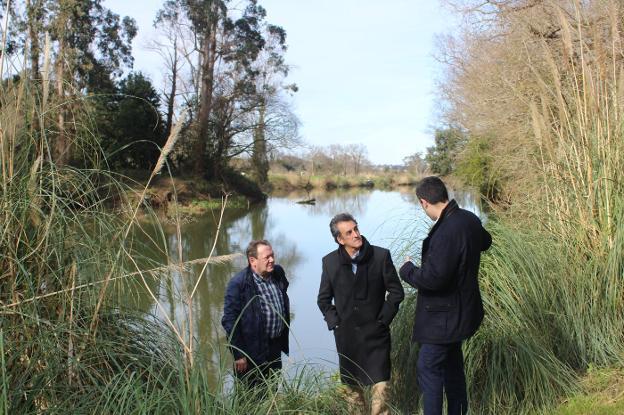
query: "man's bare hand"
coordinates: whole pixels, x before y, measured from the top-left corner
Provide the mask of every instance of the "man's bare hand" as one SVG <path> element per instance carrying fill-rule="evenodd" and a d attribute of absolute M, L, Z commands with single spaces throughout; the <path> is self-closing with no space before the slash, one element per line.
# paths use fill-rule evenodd
<path fill-rule="evenodd" d="M 248 366 L 247 359 L 244 357 L 235 361 L 235 368 L 237 372 L 242 373 L 246 371 L 247 371 Z"/>

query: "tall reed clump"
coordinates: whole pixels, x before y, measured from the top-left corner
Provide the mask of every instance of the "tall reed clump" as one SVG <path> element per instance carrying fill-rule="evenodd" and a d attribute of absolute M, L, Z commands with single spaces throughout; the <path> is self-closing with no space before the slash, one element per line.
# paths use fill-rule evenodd
<path fill-rule="evenodd" d="M 304 368 L 288 381 L 278 380 L 282 392 L 261 396 L 257 393 L 232 393 L 228 359 L 223 358 L 218 378 L 222 385 L 215 389 L 208 380 L 215 377 L 204 363 L 211 358 L 194 349 L 192 299 L 200 279 L 188 289 L 188 313 L 184 327 L 178 327 L 163 315 L 158 321 L 126 308 L 118 300 L 119 293 L 143 283 L 158 307 L 159 300 L 147 281 L 151 278 L 166 278 L 170 270 L 199 262 L 207 264 L 211 260 L 206 258 L 183 261 L 181 246 L 174 264 L 156 264 L 140 256 L 133 235 L 141 231 L 141 225 L 136 219 L 140 204 L 130 205 L 123 196 L 126 190 L 102 165 L 96 137 L 90 134 L 88 110 L 73 114 L 73 124 L 63 138 L 70 140 L 83 168 L 55 164 L 53 146 L 59 127 L 54 112 L 65 104 L 50 94 L 45 74 L 42 82 L 28 80 L 27 73 L 19 79 L 4 81 L 0 87 L 0 271 L 0 413 L 67 413 L 222 414 L 299 412 L 308 413 L 347 414 L 347 410 L 337 396 L 338 390 L 323 377 Z M 164 167 L 166 156 L 175 142 L 175 128 L 150 179 Z M 167 250 L 166 239 L 161 231 L 162 241 L 152 239 L 155 249 Z M 71 106 L 88 108 L 88 102 L 75 103 Z M 126 284 L 131 278 L 136 285 Z M 229 258 L 213 257 L 217 261 Z"/>
<path fill-rule="evenodd" d="M 609 364 L 622 355 L 624 340 L 621 334 L 624 330 L 624 291 L 622 283 L 624 274 L 623 224 L 624 216 L 624 184 L 621 179 L 624 163 L 624 119 L 622 114 L 624 98 L 624 47 L 621 37 L 624 13 L 619 3 L 613 1 L 578 3 L 556 9 L 562 39 L 555 44 L 539 43 L 548 70 L 535 71 L 536 82 L 541 86 L 540 92 L 530 104 L 532 124 L 538 152 L 538 164 L 543 186 L 533 208 L 542 214 L 541 226 L 560 243 L 570 262 L 580 262 L 578 272 L 569 275 L 561 282 L 574 288 L 585 300 L 571 304 L 563 297 L 561 307 L 573 317 L 569 326 L 581 366 L 590 363 Z"/>
<path fill-rule="evenodd" d="M 610 293 L 608 280 L 601 280 L 601 271 L 581 257 L 570 256 L 565 245 L 552 236 L 538 231 L 527 231 L 490 219 L 486 225 L 495 240 L 493 246 L 482 258 L 480 282 L 485 311 L 485 318 L 479 332 L 464 345 L 471 410 L 480 414 L 525 414 L 546 411 L 553 405 L 578 390 L 578 375 L 590 365 L 613 365 L 623 357 L 622 338 L 624 315 L 617 313 L 612 305 L 618 303 L 621 292 Z M 395 399 L 403 410 L 415 410 L 418 406 L 416 370 L 417 347 L 410 344 L 411 328 L 415 306 L 415 293 L 411 292 L 407 297 L 393 326 L 393 354 Z"/>
<path fill-rule="evenodd" d="M 464 32 L 458 49 L 448 55 L 452 64 L 443 91 L 449 102 L 449 116 L 473 137 L 488 137 L 487 154 L 500 184 L 504 206 L 496 206 L 487 225 L 494 235 L 494 246 L 483 256 L 481 278 L 486 317 L 480 331 L 465 346 L 473 407 L 477 413 L 522 413 L 546 407 L 576 390 L 577 377 L 591 366 L 621 366 L 624 359 L 624 190 L 621 174 L 624 168 L 624 121 L 622 117 L 624 97 L 624 45 L 622 41 L 624 14 L 620 1 L 549 0 L 540 2 L 473 2 L 466 10 L 470 27 Z"/>
<path fill-rule="evenodd" d="M 172 359 L 166 357 L 171 349 L 165 341 L 149 342 L 149 327 L 139 330 L 136 317 L 109 307 L 99 316 L 100 329 L 96 332 L 90 329 L 96 302 L 97 282 L 108 274 L 117 276 L 123 274 L 124 261 L 116 261 L 115 252 L 125 243 L 118 238 L 123 224 L 111 211 L 109 197 L 120 193 L 115 181 L 98 167 L 97 140 L 88 133 L 88 118 L 74 112 L 70 129 L 75 151 L 85 168 L 55 165 L 53 158 L 54 139 L 59 128 L 53 113 L 65 104 L 50 96 L 45 68 L 43 82 L 30 82 L 25 72 L 13 80 L 3 80 L 0 95 L 0 275 L 0 334 L 2 338 L 2 390 L 0 408 L 9 413 L 61 412 L 72 407 L 75 396 L 90 395 L 92 388 L 124 373 L 135 372 L 147 379 L 151 376 L 148 369 L 157 361 L 165 370 Z"/>

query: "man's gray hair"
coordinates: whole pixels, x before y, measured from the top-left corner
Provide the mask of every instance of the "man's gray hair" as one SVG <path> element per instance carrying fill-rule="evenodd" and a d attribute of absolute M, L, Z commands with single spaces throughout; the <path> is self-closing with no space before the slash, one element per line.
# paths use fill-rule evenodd
<path fill-rule="evenodd" d="M 340 234 L 339 229 L 338 231 L 337 224 L 340 222 L 354 222 L 357 226 L 357 222 L 351 214 L 347 213 L 339 213 L 332 218 L 329 224 L 331 234 L 336 242 L 338 243 L 337 239 Z"/>
<path fill-rule="evenodd" d="M 249 257 L 257 258 L 258 252 L 258 246 L 261 245 L 265 245 L 271 247 L 271 245 L 267 240 L 261 239 L 263 240 L 252 240 L 248 245 L 246 249 L 246 256 L 249 261 Z"/>

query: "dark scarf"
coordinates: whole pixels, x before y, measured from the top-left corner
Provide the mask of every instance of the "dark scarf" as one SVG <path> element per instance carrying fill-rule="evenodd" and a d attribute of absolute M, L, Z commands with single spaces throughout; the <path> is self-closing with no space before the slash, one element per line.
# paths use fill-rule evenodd
<path fill-rule="evenodd" d="M 373 255 L 373 248 L 364 236 L 362 236 L 363 243 L 356 258 L 352 259 L 342 244 L 339 246 L 338 251 L 341 262 L 343 266 L 343 273 L 348 277 L 353 278 L 352 268 L 351 267 L 352 263 L 354 263 L 358 266 L 354 280 L 354 298 L 363 300 L 367 298 L 368 278 L 368 263 Z"/>

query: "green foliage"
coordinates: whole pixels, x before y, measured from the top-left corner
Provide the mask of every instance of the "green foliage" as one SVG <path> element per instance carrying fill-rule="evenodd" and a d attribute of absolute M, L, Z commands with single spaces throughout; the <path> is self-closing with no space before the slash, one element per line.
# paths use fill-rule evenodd
<path fill-rule="evenodd" d="M 555 409 L 550 412 L 550 415 L 619 415 L 624 413 L 624 373 L 621 369 L 610 369 L 590 367 L 587 374 L 583 379 L 583 392 L 569 398 Z"/>
<path fill-rule="evenodd" d="M 547 234 L 519 229 L 490 219 L 486 225 L 493 237 L 494 244 L 482 258 L 480 283 L 485 310 L 485 320 L 475 336 L 465 343 L 466 371 L 472 410 L 480 414 L 520 414 L 544 410 L 564 398 L 580 391 L 577 375 L 588 369 L 591 364 L 603 366 L 619 365 L 624 354 L 624 316 L 621 311 L 624 295 L 623 286 L 614 287 L 604 275 L 604 269 L 586 261 Z M 409 345 L 416 294 L 410 290 L 393 325 L 393 372 L 397 402 L 403 411 L 414 410 L 418 403 L 406 398 L 417 389 L 416 375 L 416 348 Z"/>
<path fill-rule="evenodd" d="M 453 172 L 456 166 L 456 159 L 458 154 L 462 149 L 466 141 L 466 137 L 463 131 L 458 128 L 451 127 L 435 130 L 435 141 L 434 146 L 427 148 L 427 152 L 425 156 L 425 160 L 433 173 L 440 175 L 447 175 Z"/>
<path fill-rule="evenodd" d="M 164 144 L 163 125 L 159 108 L 159 96 L 149 79 L 139 72 L 130 74 L 120 82 L 116 94 L 100 96 L 97 117 L 99 130 L 102 135 L 103 146 L 109 154 L 108 160 L 116 168 L 126 168 L 149 169 L 156 163 L 161 148 Z"/>
<path fill-rule="evenodd" d="M 263 192 L 256 182 L 253 181 L 244 175 L 229 168 L 224 170 L 221 175 L 225 191 L 233 191 L 254 201 L 261 201 L 266 199 L 267 195 Z"/>
<path fill-rule="evenodd" d="M 417 378 L 417 367 L 418 345 L 412 342 L 412 334 L 414 317 L 416 306 L 416 292 L 411 288 L 406 287 L 406 296 L 391 326 L 392 336 L 392 348 L 391 352 L 392 364 L 392 382 L 391 389 L 392 402 L 404 413 L 412 413 L 418 410 L 420 403 L 420 396 Z"/>
<path fill-rule="evenodd" d="M 489 141 L 484 137 L 470 137 L 463 151 L 457 157 L 456 168 L 453 174 L 458 178 L 466 185 L 476 190 L 489 200 L 495 201 L 500 191 L 500 186 L 499 181 L 493 168 L 492 158 L 489 146 Z"/>
<path fill-rule="evenodd" d="M 11 128 L 0 130 L 3 146 L 0 150 L 0 204 L 3 217 L 0 223 L 0 308 L 0 412 L 25 414 L 46 413 L 84 413 L 191 414 L 302 413 L 349 414 L 335 383 L 303 366 L 291 380 L 277 379 L 268 381 L 268 393 L 231 390 L 224 381 L 219 388 L 212 388 L 207 380 L 214 377 L 203 364 L 207 359 L 199 350 L 191 355 L 184 353 L 177 337 L 162 323 L 119 307 L 115 289 L 102 290 L 102 280 L 108 276 L 115 279 L 125 296 L 129 287 L 125 265 L 149 259 L 136 256 L 128 226 L 109 210 L 108 198 L 123 195 L 124 188 L 96 163 L 84 169 L 57 166 L 45 158 L 46 135 L 36 142 L 29 134 L 29 124 L 23 122 L 27 114 L 45 114 L 47 109 L 37 107 L 35 94 L 28 94 L 27 80 L 6 86 L 0 98 L 0 123 Z M 218 378 L 225 380 L 230 372 L 225 357 Z M 279 382 L 284 393 L 272 393 L 274 382 Z M 76 145 L 91 137 L 71 136 Z M 128 209 L 123 200 L 118 200 L 121 209 Z M 102 309 L 97 308 L 102 298 L 106 300 Z M 40 119 L 44 132 L 46 128 L 44 120 Z"/>

